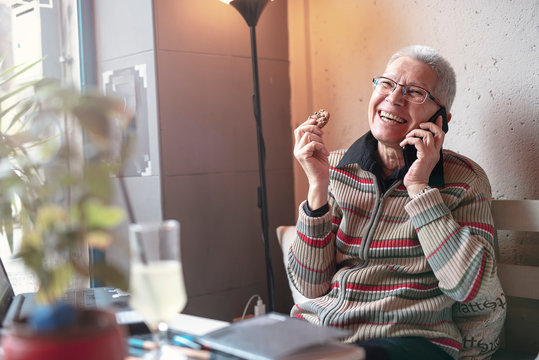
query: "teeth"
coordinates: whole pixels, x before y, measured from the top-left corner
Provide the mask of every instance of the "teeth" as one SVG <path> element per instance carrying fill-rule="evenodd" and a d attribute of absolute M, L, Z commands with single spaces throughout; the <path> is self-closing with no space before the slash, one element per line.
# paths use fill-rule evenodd
<path fill-rule="evenodd" d="M 395 115 L 388 113 L 384 111 L 380 111 L 380 116 L 388 120 L 394 121 L 400 124 L 402 124 L 406 122 L 405 120 Z"/>

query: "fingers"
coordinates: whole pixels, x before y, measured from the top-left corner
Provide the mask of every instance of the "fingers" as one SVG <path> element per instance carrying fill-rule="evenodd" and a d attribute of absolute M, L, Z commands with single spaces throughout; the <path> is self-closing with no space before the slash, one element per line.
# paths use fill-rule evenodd
<path fill-rule="evenodd" d="M 316 125 L 316 120 L 308 120 L 302 124 L 295 129 L 294 134 L 296 144 L 301 139 L 305 133 L 310 133 L 315 134 L 321 137 L 323 135 L 323 131 Z"/>
<path fill-rule="evenodd" d="M 417 150 L 417 158 L 431 157 L 429 156 L 436 157 L 438 156 L 443 140 L 442 138 L 441 142 L 437 141 L 435 136 L 429 131 L 419 130 L 410 133 L 400 144 L 401 147 L 408 145 L 413 145 Z"/>
<path fill-rule="evenodd" d="M 440 114 L 436 120 L 435 124 L 440 128 L 442 128 L 443 120 L 442 116 Z"/>
<path fill-rule="evenodd" d="M 324 143 L 322 137 L 314 133 L 304 132 L 300 139 L 296 142 L 294 150 L 296 157 L 301 158 L 305 158 L 312 157 L 317 151 L 321 156 L 325 156 L 330 155 L 326 148 Z"/>
<path fill-rule="evenodd" d="M 311 142 L 301 148 L 297 148 L 294 152 L 294 156 L 305 169 L 307 165 L 313 161 L 317 162 L 322 160 L 325 161 L 329 155 L 329 153 L 323 144 L 315 142 Z"/>
<path fill-rule="evenodd" d="M 422 123 L 419 125 L 421 129 L 424 129 L 429 131 L 436 136 L 441 136 L 445 135 L 445 134 L 442 129 L 442 125 L 443 119 L 442 121 L 442 116 L 438 116 L 435 123 L 431 122 L 426 122 Z"/>
<path fill-rule="evenodd" d="M 323 140 L 322 137 L 314 133 L 306 132 L 305 132 L 300 139 L 299 144 L 300 146 L 304 146 L 312 142 L 323 144 Z"/>
<path fill-rule="evenodd" d="M 425 145 L 422 138 L 414 137 L 406 137 L 400 144 L 400 145 L 403 149 L 405 145 L 411 145 L 415 147 L 417 151 L 418 155 L 425 152 Z"/>
<path fill-rule="evenodd" d="M 326 193 L 321 193 L 321 198 L 327 199 L 327 188 L 329 181 L 329 152 L 324 143 L 323 136 L 323 132 L 317 125 L 317 120 L 312 118 L 299 125 L 294 131 L 294 137 L 295 141 L 294 148 L 294 156 L 303 169 L 307 177 L 309 184 L 310 193 L 313 186 L 318 189 L 325 189 Z M 309 203 L 312 200 L 309 194 Z"/>
<path fill-rule="evenodd" d="M 405 138 L 400 144 L 401 147 L 408 144 L 411 145 L 418 145 L 422 146 L 424 145 L 428 146 L 431 145 L 435 145 L 434 135 L 429 131 L 418 129 L 416 129 L 407 134 Z"/>
<path fill-rule="evenodd" d="M 445 138 L 445 134 L 441 128 L 438 125 L 431 122 L 426 122 L 419 124 L 420 128 L 410 131 L 403 140 L 400 145 L 403 146 L 407 144 L 415 145 L 421 142 L 428 147 L 433 146 L 439 149 L 442 147 L 443 142 Z M 437 120 L 441 121 L 441 115 Z M 413 139 L 419 139 L 419 142 Z"/>
<path fill-rule="evenodd" d="M 329 152 L 326 147 L 322 138 L 323 132 L 316 124 L 316 120 L 308 120 L 296 128 L 294 134 L 295 138 L 294 153 L 295 158 L 301 163 L 304 168 L 309 166 L 308 164 L 312 161 L 326 161 L 329 154 Z"/>
<path fill-rule="evenodd" d="M 319 144 L 323 146 L 312 146 L 308 149 L 312 156 L 312 152 L 318 149 L 323 148 L 326 153 L 327 151 L 322 138 L 323 132 L 316 124 L 316 119 L 309 119 L 303 123 L 296 128 L 294 132 L 295 146 L 294 152 L 296 153 L 296 148 L 302 148 L 309 144 L 312 142 L 314 142 Z"/>

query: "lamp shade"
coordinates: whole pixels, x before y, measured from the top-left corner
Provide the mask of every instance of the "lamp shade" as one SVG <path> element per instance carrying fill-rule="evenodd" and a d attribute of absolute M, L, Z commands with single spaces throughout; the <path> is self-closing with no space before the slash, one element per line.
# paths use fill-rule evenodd
<path fill-rule="evenodd" d="M 255 27 L 262 12 L 267 4 L 271 0 L 220 0 L 223 2 L 231 5 L 238 10 L 245 20 L 250 27 Z"/>

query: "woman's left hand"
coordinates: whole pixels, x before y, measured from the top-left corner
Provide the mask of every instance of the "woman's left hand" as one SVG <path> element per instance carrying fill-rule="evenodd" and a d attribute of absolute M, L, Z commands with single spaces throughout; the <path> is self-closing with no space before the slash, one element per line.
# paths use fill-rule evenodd
<path fill-rule="evenodd" d="M 445 134 L 441 128 L 442 124 L 442 117 L 438 116 L 436 123 L 428 122 L 424 122 L 420 124 L 420 128 L 413 130 L 407 134 L 405 138 L 400 144 L 401 147 L 408 144 L 416 147 L 417 151 L 417 158 L 410 167 L 404 178 L 404 183 L 411 197 L 420 192 L 424 187 L 428 185 L 430 174 L 439 160 L 440 156 L 440 152 L 445 136 Z"/>

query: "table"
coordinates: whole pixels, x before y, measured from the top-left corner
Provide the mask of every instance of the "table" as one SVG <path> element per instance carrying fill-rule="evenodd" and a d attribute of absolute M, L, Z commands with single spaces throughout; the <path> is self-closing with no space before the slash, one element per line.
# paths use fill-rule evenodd
<path fill-rule="evenodd" d="M 230 325 L 230 323 L 228 322 L 201 317 L 192 315 L 182 314 L 177 314 L 168 324 L 172 333 L 187 334 L 194 336 L 201 336 L 213 331 Z M 174 360 L 187 359 L 210 359 L 211 352 L 204 350 L 197 350 L 186 347 L 167 345 L 164 349 L 166 359 Z M 126 357 L 126 360 L 141 360 L 145 350 L 137 347 L 131 347 L 130 350 L 131 356 Z"/>

